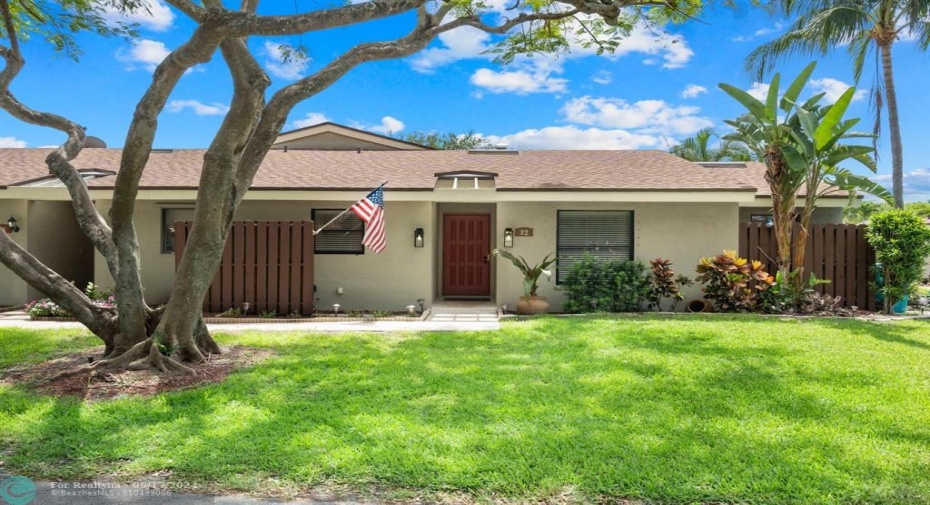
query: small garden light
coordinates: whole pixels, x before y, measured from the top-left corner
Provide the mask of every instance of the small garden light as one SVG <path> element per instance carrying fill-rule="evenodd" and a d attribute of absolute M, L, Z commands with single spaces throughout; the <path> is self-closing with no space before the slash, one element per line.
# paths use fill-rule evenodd
<path fill-rule="evenodd" d="M 334 314 L 337 315 L 340 307 L 340 304 L 336 303 L 337 304 L 333 304 Z"/>

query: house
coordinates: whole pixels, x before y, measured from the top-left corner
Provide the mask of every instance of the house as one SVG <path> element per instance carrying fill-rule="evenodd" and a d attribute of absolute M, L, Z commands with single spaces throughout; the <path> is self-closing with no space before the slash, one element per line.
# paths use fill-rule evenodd
<path fill-rule="evenodd" d="M 318 227 L 384 182 L 387 249 L 379 255 L 360 247 L 363 227 L 351 213 L 316 237 L 314 261 L 317 307 L 338 303 L 346 309 L 401 310 L 418 299 L 473 298 L 513 304 L 522 293 L 522 276 L 507 261 L 488 256 L 492 249 L 502 247 L 533 262 L 554 251 L 561 257 L 555 276 L 541 284 L 540 292 L 558 311 L 564 295 L 560 288 L 569 264 L 586 252 L 602 258 L 649 260 L 659 256 L 672 259 L 678 272 L 693 276 L 698 258 L 738 247 L 738 223 L 766 218 L 771 204 L 760 163 L 692 163 L 660 151 L 520 151 L 501 149 L 470 151 L 439 151 L 331 123 L 282 134 L 278 144 L 267 156 L 237 214 L 236 220 L 314 220 Z M 44 161 L 49 149 L 0 149 L 0 216 L 14 216 L 21 229 L 11 237 L 79 287 L 91 281 L 104 286 L 113 285 L 103 261 L 79 231 L 65 188 L 48 173 Z M 191 219 L 204 150 L 154 150 L 141 180 L 136 217 L 146 299 L 150 304 L 164 303 L 170 293 L 175 265 L 172 234 L 175 222 Z M 75 160 L 99 209 L 107 216 L 121 149 L 88 148 Z M 0 305 L 20 304 L 41 295 L 0 265 Z M 822 200 L 814 219 L 824 222 L 840 222 L 847 195 L 838 194 Z M 698 287 L 692 287 L 688 297 L 699 297 Z"/>

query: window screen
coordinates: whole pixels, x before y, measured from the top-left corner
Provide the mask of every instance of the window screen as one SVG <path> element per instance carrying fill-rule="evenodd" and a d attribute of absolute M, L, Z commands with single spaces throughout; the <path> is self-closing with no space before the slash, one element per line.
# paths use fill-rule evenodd
<path fill-rule="evenodd" d="M 317 234 L 314 240 L 314 252 L 320 254 L 364 254 L 364 247 L 361 243 L 364 233 L 364 223 L 350 210 Z M 325 225 L 342 212 L 345 209 L 314 209 L 311 214 L 316 230 Z"/>
<path fill-rule="evenodd" d="M 627 261 L 633 259 L 633 211 L 572 211 L 558 211 L 557 234 L 557 251 L 558 255 L 557 282 L 561 285 L 573 264 L 587 253 L 602 260 L 618 260 Z"/>

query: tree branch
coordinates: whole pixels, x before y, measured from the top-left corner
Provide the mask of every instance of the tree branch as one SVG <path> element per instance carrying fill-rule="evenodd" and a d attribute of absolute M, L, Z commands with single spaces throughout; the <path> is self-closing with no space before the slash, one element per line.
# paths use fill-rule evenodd
<path fill-rule="evenodd" d="M 67 135 L 67 140 L 45 159 L 50 171 L 57 176 L 69 191 L 77 220 L 83 232 L 105 259 L 111 274 L 115 278 L 118 273 L 117 255 L 110 228 L 94 204 L 80 174 L 70 162 L 80 154 L 85 136 L 84 128 L 64 117 L 54 114 L 35 111 L 17 100 L 9 91 L 9 86 L 25 65 L 25 61 L 21 56 L 7 0 L 0 0 L 0 14 L 12 45 L 0 53 L 7 63 L 0 75 L 0 107 L 21 121 L 62 131 Z"/>
<path fill-rule="evenodd" d="M 5 233 L 0 232 L 0 263 L 15 272 L 31 286 L 38 290 L 64 309 L 107 343 L 110 343 L 115 332 L 114 316 L 104 309 L 95 305 L 78 289 L 73 284 L 50 269 L 16 243 Z"/>

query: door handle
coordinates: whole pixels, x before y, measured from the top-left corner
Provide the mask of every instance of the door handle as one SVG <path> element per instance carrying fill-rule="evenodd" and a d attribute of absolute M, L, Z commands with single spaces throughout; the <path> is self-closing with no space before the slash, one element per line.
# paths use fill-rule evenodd
<path fill-rule="evenodd" d="M 485 255 L 483 261 L 485 263 L 489 263 L 490 259 L 490 255 Z"/>

